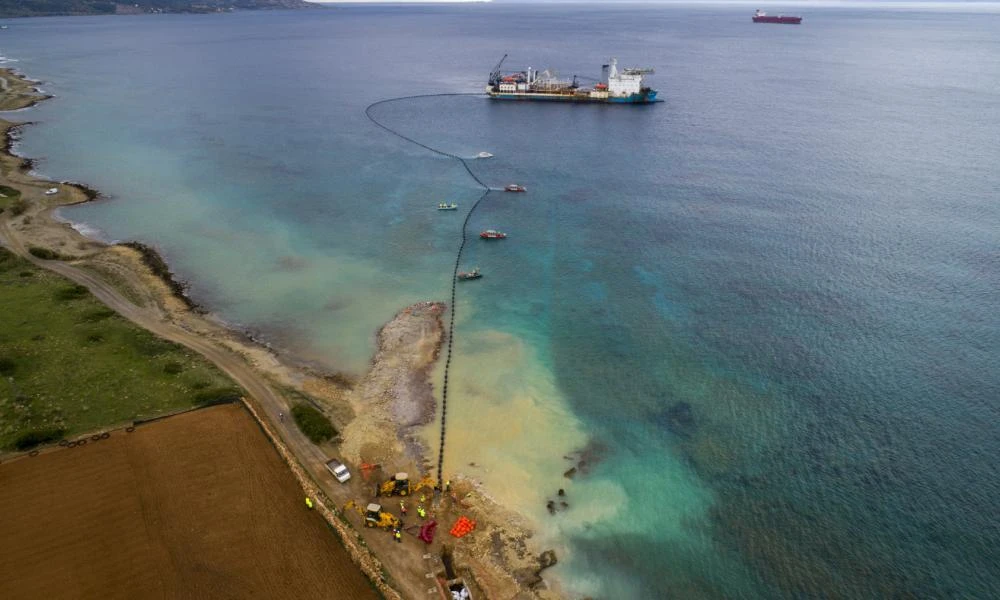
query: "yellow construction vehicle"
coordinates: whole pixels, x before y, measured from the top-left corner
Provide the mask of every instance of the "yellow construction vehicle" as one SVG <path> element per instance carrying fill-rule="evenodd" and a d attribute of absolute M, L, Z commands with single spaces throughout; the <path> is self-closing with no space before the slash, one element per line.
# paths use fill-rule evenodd
<path fill-rule="evenodd" d="M 410 492 L 409 478 L 407 473 L 400 472 L 395 474 L 395 476 L 382 484 L 377 489 L 376 496 L 391 496 L 395 495 L 404 496 L 408 495 Z"/>
<path fill-rule="evenodd" d="M 424 478 L 410 488 L 410 494 L 416 494 L 422 490 L 426 489 L 429 490 L 433 490 L 437 484 L 437 480 L 429 476 Z"/>
<path fill-rule="evenodd" d="M 393 529 L 401 528 L 401 523 L 399 519 L 390 513 L 383 511 L 381 505 L 375 503 L 371 503 L 366 507 L 365 518 L 365 527 L 376 527 L 388 530 Z"/>
<path fill-rule="evenodd" d="M 377 496 L 405 496 L 414 494 L 423 489 L 433 489 L 436 484 L 436 480 L 430 477 L 426 477 L 412 487 L 407 473 L 400 472 L 395 474 L 393 478 L 381 484 L 377 489 Z"/>

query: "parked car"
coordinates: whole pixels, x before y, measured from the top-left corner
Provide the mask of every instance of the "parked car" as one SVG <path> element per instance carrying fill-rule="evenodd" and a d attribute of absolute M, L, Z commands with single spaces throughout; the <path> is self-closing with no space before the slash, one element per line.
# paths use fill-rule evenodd
<path fill-rule="evenodd" d="M 345 464 L 336 459 L 331 459 L 325 463 L 327 468 L 340 483 L 344 483 L 351 478 L 351 475 Z"/>

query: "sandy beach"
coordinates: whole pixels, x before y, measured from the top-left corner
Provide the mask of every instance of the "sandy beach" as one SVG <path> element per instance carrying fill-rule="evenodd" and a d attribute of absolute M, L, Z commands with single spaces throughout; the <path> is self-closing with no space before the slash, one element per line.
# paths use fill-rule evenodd
<path fill-rule="evenodd" d="M 319 500 L 321 509 L 355 561 L 387 599 L 427 597 L 432 578 L 445 576 L 440 557 L 446 550 L 453 558 L 455 569 L 481 597 L 504 599 L 561 597 L 539 574 L 558 560 L 551 550 L 537 547 L 525 519 L 499 505 L 474 481 L 454 472 L 443 474 L 451 482 L 448 492 L 426 490 L 428 511 L 440 523 L 434 544 L 427 546 L 413 535 L 400 545 L 393 543 L 388 532 L 363 528 L 363 519 L 345 505 L 371 502 L 375 483 L 403 470 L 414 480 L 435 475 L 437 453 L 429 449 L 420 434 L 435 418 L 437 401 L 430 378 L 446 334 L 441 322 L 449 307 L 433 299 L 404 308 L 377 333 L 377 349 L 368 371 L 355 381 L 339 374 L 322 372 L 292 356 L 279 355 L 240 332 L 226 328 L 217 317 L 190 302 L 154 250 L 142 244 L 107 244 L 86 237 L 56 215 L 58 208 L 98 199 L 99 192 L 77 183 L 44 181 L 31 174 L 32 160 L 14 155 L 10 150 L 23 123 L 0 121 L 5 144 L 0 160 L 0 183 L 19 190 L 25 203 L 18 215 L 8 209 L 0 215 L 0 244 L 31 261 L 88 287 L 97 298 L 130 320 L 160 336 L 192 348 L 217 365 L 247 391 L 247 403 L 286 460 L 306 492 Z M 277 417 L 303 396 L 312 400 L 328 416 L 341 435 L 332 442 L 317 448 L 291 423 Z M 11 110 L 29 107 L 48 98 L 37 91 L 35 82 L 9 69 L 0 69 L 0 109 Z M 347 486 L 336 483 L 322 466 L 329 456 L 343 457 L 356 475 Z M 460 515 L 477 522 L 475 532 L 457 541 L 446 532 Z M 385 507 L 398 514 L 398 499 L 383 499 Z M 409 500 L 412 516 L 417 502 Z M 413 516 L 406 531 L 413 533 Z M 378 465 L 361 471 L 361 465 Z M 58 256 L 52 261 L 38 256 Z"/>

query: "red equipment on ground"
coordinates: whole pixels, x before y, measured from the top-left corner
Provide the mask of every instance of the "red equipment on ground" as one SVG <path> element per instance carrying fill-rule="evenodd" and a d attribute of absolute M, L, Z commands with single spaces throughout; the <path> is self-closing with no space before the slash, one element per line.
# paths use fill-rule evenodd
<path fill-rule="evenodd" d="M 476 522 L 464 516 L 461 516 L 450 530 L 451 535 L 457 538 L 461 538 L 474 530 L 476 526 Z"/>
<path fill-rule="evenodd" d="M 433 541 L 434 535 L 436 531 L 437 523 L 434 519 L 422 525 L 418 537 L 427 544 L 431 544 Z"/>

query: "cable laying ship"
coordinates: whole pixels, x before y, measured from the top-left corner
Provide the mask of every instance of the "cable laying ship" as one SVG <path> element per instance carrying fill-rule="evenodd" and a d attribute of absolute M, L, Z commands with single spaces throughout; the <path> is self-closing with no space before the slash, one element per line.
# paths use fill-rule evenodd
<path fill-rule="evenodd" d="M 575 75 L 572 81 L 559 80 L 550 70 L 539 71 L 529 68 L 525 71 L 502 73 L 500 69 L 507 56 L 506 54 L 491 72 L 486 92 L 491 98 L 499 100 L 521 100 L 604 103 L 646 104 L 656 102 L 657 91 L 643 85 L 643 75 L 655 73 L 651 68 L 617 68 L 617 60 L 613 57 L 608 64 L 603 66 L 606 75 L 602 81 L 589 88 L 579 86 Z"/>

